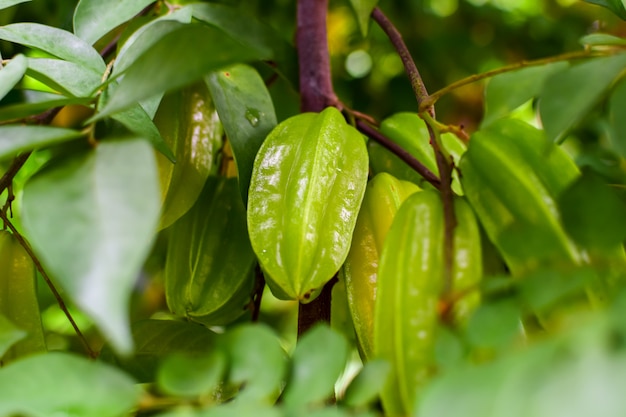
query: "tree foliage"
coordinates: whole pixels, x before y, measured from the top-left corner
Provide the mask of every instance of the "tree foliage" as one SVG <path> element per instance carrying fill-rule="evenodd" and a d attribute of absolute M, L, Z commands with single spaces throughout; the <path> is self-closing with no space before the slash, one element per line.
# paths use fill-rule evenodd
<path fill-rule="evenodd" d="M 391 416 L 616 416 L 626 411 L 625 287 L 626 135 L 626 41 L 622 36 L 626 11 L 624 1 L 349 0 L 194 1 L 0 0 L 0 190 L 2 197 L 0 243 L 0 416 Z"/>

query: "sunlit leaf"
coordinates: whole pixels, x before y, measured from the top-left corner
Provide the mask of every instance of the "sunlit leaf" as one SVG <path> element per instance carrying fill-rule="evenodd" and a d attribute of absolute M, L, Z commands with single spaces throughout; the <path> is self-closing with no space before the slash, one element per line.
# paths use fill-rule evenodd
<path fill-rule="evenodd" d="M 326 326 L 319 325 L 306 333 L 299 341 L 293 355 L 293 365 L 283 397 L 284 403 L 288 408 L 296 408 L 303 407 L 309 404 L 321 402 L 327 399 L 333 394 L 334 384 L 344 369 L 347 360 L 348 346 L 346 340 L 339 334 Z"/>
<path fill-rule="evenodd" d="M 548 77 L 554 73 L 562 71 L 568 67 L 568 62 L 557 62 L 550 64 L 525 68 L 515 71 L 505 73 L 495 76 L 489 81 L 485 90 L 485 99 L 486 111 L 482 124 L 483 128 L 498 119 L 507 116 L 514 110 L 529 100 L 535 97 L 540 93 L 546 79 Z"/>
<path fill-rule="evenodd" d="M 623 0 L 583 0 L 589 3 L 599 5 L 604 7 L 610 10 L 622 19 L 626 21 L 626 7 Z"/>
<path fill-rule="evenodd" d="M 0 358 L 2 358 L 5 354 L 13 345 L 26 337 L 27 335 L 26 331 L 23 330 L 14 325 L 9 319 L 2 314 L 0 314 Z"/>
<path fill-rule="evenodd" d="M 123 110 L 139 100 L 145 99 L 166 91 L 171 91 L 189 84 L 201 78 L 208 73 L 237 62 L 252 60 L 258 57 L 257 53 L 243 46 L 222 32 L 202 24 L 191 24 L 180 27 L 165 35 L 144 53 L 127 69 L 116 90 L 105 107 L 101 112 L 99 117 Z M 181 67 L 181 62 L 186 63 Z M 169 58 L 164 60 L 165 55 Z"/>
<path fill-rule="evenodd" d="M 5 125 L 0 127 L 0 160 L 12 157 L 21 152 L 52 145 L 75 139 L 84 135 L 82 132 L 70 129 L 32 125 L 28 126 L 18 125 Z"/>
<path fill-rule="evenodd" d="M 541 118 L 547 136 L 550 140 L 559 141 L 563 140 L 567 131 L 583 119 L 602 97 L 618 75 L 622 72 L 626 64 L 626 54 L 620 54 L 614 56 L 595 58 L 578 65 L 574 65 L 565 70 L 553 74 L 545 80 L 545 85 L 540 98 L 539 107 Z"/>
<path fill-rule="evenodd" d="M 0 10 L 7 8 L 8 8 L 14 5 L 31 1 L 32 0 L 0 0 Z"/>
<path fill-rule="evenodd" d="M 0 39 L 39 49 L 61 59 L 75 63 L 100 73 L 104 73 L 106 66 L 102 58 L 96 50 L 84 41 L 71 33 L 64 30 L 45 25 L 34 23 L 16 23 L 0 27 Z"/>
<path fill-rule="evenodd" d="M 139 397 L 139 392 L 131 379 L 119 371 L 107 365 L 64 353 L 51 353 L 25 358 L 0 369 L 0 415 L 5 416 L 27 415 L 36 417 L 68 415 L 70 409 L 72 417 L 115 417 L 128 414 L 135 407 Z"/>
<path fill-rule="evenodd" d="M 94 71 L 75 63 L 56 59 L 38 58 L 28 58 L 28 67 L 27 74 L 41 82 L 47 86 L 64 94 L 77 97 L 89 97 L 100 84 L 102 75 Z"/>
<path fill-rule="evenodd" d="M 350 3 L 357 17 L 357 20 L 362 36 L 365 37 L 367 36 L 368 32 L 370 17 L 371 13 L 378 3 L 378 0 L 350 0 Z"/>
<path fill-rule="evenodd" d="M 50 272 L 59 282 L 73 301 L 92 318 L 118 351 L 126 353 L 131 350 L 132 344 L 127 314 L 130 294 L 152 242 L 159 218 L 160 190 L 153 150 L 145 140 L 101 141 L 89 150 L 64 155 L 50 163 L 26 184 L 23 199 L 23 221 L 30 243 Z"/>
<path fill-rule="evenodd" d="M 9 63 L 0 70 L 0 100 L 6 96 L 19 82 L 25 74 L 28 66 L 26 58 L 22 54 L 14 56 Z"/>
<path fill-rule="evenodd" d="M 147 6 L 153 2 L 153 0 L 135 0 L 127 1 L 105 0 L 80 0 L 75 10 L 73 20 L 75 34 L 90 44 L 94 43 L 103 36 L 119 25 L 126 22 L 140 12 Z"/>
<path fill-rule="evenodd" d="M 214 73 L 207 77 L 207 83 L 216 106 L 219 116 L 229 140 L 237 166 L 240 189 L 244 203 L 247 201 L 247 195 L 255 156 L 267 134 L 274 128 L 277 122 L 272 100 L 263 80 L 254 68 L 244 65 L 236 65 Z"/>
<path fill-rule="evenodd" d="M 616 45 L 626 45 L 626 39 L 618 37 L 613 35 L 602 33 L 592 33 L 582 37 L 579 42 L 584 46 L 593 46 Z"/>

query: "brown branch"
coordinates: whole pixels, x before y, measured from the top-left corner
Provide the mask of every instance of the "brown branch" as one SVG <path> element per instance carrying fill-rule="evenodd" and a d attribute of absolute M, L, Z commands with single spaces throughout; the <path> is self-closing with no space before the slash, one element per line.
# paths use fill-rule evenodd
<path fill-rule="evenodd" d="M 26 251 L 31 258 L 35 266 L 50 289 L 59 306 L 69 321 L 75 332 L 81 341 L 90 358 L 96 359 L 97 355 L 91 348 L 88 342 L 78 327 L 62 298 L 47 274 L 40 261 L 34 253 L 29 244 L 9 220 L 4 210 L 0 210 L 0 216 L 6 226 L 10 229 L 14 236 L 20 244 Z"/>
<path fill-rule="evenodd" d="M 259 317 L 260 313 L 260 309 L 263 293 L 265 286 L 265 279 L 262 271 L 258 262 L 255 268 L 255 283 L 251 305 L 251 322 L 258 322 Z"/>
<path fill-rule="evenodd" d="M 435 104 L 442 96 L 454 90 L 475 82 L 495 76 L 504 73 L 509 72 L 528 67 L 538 66 L 561 61 L 589 58 L 599 56 L 606 56 L 621 52 L 621 50 L 590 50 L 586 50 L 566 53 L 546 58 L 529 61 L 523 61 L 492 70 L 479 74 L 475 74 L 457 81 L 441 89 L 430 95 L 421 103 L 419 111 L 424 111 Z"/>
<path fill-rule="evenodd" d="M 305 304 L 299 304 L 298 319 L 298 339 L 307 331 L 317 323 L 322 322 L 330 323 L 331 311 L 331 296 L 332 288 L 338 281 L 336 274 L 324 287 L 320 295 L 315 299 L 309 303 Z"/>
<path fill-rule="evenodd" d="M 300 99 L 301 111 L 306 112 L 319 112 L 329 106 L 338 105 L 338 100 L 333 89 L 328 46 L 326 21 L 328 5 L 328 0 L 298 0 L 297 7 L 297 28 L 296 39 L 298 55 Z M 331 280 L 324 288 L 318 298 L 307 304 L 300 304 L 298 319 L 298 338 L 317 322 L 330 322 L 331 289 L 335 282 Z"/>
<path fill-rule="evenodd" d="M 301 111 L 306 112 L 320 112 L 326 107 L 335 105 L 338 101 L 333 89 L 330 66 L 326 24 L 326 19 L 328 4 L 328 0 L 299 0 L 297 8 L 297 38 L 298 60 L 300 77 Z"/>
<path fill-rule="evenodd" d="M 371 126 L 367 123 L 361 120 L 357 120 L 356 125 L 358 130 L 370 137 L 400 158 L 404 162 L 418 173 L 427 181 L 437 188 L 440 188 L 441 182 L 438 177 L 406 150 L 388 138 L 379 131 Z"/>
<path fill-rule="evenodd" d="M 408 76 L 418 104 L 418 108 L 422 108 L 424 102 L 428 99 L 429 95 L 423 81 L 418 69 L 401 35 L 397 29 L 392 23 L 377 6 L 373 11 L 371 16 L 383 30 L 387 35 L 398 53 L 403 63 L 406 72 Z M 430 104 L 428 110 L 434 117 L 434 108 Z"/>
<path fill-rule="evenodd" d="M 442 201 L 444 221 L 443 257 L 444 263 L 444 285 L 442 289 L 442 299 L 446 300 L 453 291 L 454 242 L 454 232 L 457 222 L 454 211 L 454 194 L 451 187 L 452 180 L 453 162 L 447 160 L 432 126 L 433 119 L 427 120 L 427 127 L 429 132 L 431 144 L 434 150 L 441 181 L 439 189 Z"/>

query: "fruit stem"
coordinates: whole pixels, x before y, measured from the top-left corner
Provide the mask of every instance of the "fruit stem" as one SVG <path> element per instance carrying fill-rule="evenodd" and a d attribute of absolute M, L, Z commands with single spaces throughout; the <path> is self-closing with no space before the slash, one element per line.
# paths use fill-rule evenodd
<path fill-rule="evenodd" d="M 329 106 L 336 106 L 339 102 L 334 92 L 331 74 L 326 22 L 328 6 L 328 0 L 298 0 L 297 7 L 297 28 L 296 39 L 298 55 L 299 73 L 300 103 L 302 112 L 319 112 Z M 310 303 L 299 305 L 298 324 L 298 337 L 318 322 L 330 322 L 331 289 L 336 280 L 335 278 L 326 284 L 320 295 Z"/>
<path fill-rule="evenodd" d="M 301 112 L 319 112 L 329 106 L 334 106 L 338 101 L 333 89 L 330 65 L 326 23 L 328 0 L 299 0 L 297 7 L 297 33 L 296 38 L 298 54 Z"/>

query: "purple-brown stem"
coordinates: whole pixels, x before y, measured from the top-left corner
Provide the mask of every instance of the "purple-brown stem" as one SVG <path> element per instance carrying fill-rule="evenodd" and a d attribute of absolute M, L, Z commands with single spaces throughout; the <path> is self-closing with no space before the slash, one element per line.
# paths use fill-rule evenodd
<path fill-rule="evenodd" d="M 320 112 L 325 108 L 338 103 L 332 84 L 327 37 L 326 21 L 328 5 L 328 0 L 298 0 L 297 9 L 297 28 L 296 39 L 298 54 L 301 112 Z M 336 280 L 334 279 L 327 283 L 319 296 L 311 302 L 306 304 L 300 304 L 298 318 L 298 337 L 318 322 L 330 322 L 331 289 Z"/>
<path fill-rule="evenodd" d="M 362 120 L 357 120 L 356 125 L 357 129 L 383 146 L 397 156 L 436 188 L 440 188 L 441 181 L 436 175 L 407 151 L 403 148 L 384 135 L 379 131 Z"/>

